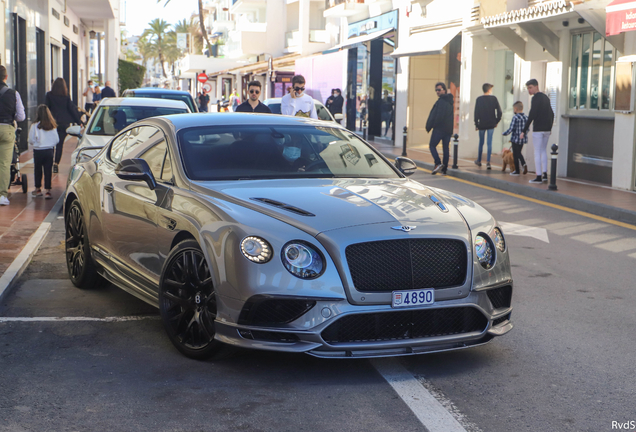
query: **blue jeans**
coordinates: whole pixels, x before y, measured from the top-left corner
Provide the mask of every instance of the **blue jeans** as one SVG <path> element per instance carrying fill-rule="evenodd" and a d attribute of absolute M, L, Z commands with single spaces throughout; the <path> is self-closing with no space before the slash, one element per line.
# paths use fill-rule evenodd
<path fill-rule="evenodd" d="M 487 131 L 487 162 L 490 163 L 491 156 L 492 150 L 492 141 L 494 129 L 490 129 L 486 130 L 479 130 L 479 147 L 477 161 L 481 163 L 484 141 L 485 134 Z"/>
<path fill-rule="evenodd" d="M 436 165 L 443 164 L 445 169 L 447 168 L 449 159 L 449 143 L 451 138 L 451 134 L 447 134 L 437 130 L 438 129 L 433 129 L 430 140 L 429 148 L 434 159 Z M 442 141 L 443 153 L 443 163 L 440 159 L 436 148 L 440 141 Z"/>

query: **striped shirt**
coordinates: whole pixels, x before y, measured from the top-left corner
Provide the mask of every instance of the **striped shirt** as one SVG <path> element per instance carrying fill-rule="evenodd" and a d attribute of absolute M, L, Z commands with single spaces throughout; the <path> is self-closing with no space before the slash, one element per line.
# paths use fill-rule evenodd
<path fill-rule="evenodd" d="M 510 142 L 517 144 L 525 144 L 528 140 L 526 135 L 523 140 L 520 139 L 520 135 L 523 131 L 525 125 L 528 119 L 526 115 L 522 113 L 516 113 L 512 119 L 510 125 L 509 129 L 502 134 L 505 136 L 511 134 Z"/>

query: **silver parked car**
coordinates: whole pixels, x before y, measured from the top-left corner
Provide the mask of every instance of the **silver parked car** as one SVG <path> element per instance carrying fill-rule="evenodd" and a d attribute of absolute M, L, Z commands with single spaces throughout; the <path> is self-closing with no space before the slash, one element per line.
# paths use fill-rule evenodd
<path fill-rule="evenodd" d="M 502 231 L 491 215 L 472 200 L 407 179 L 417 168 L 411 160 L 398 157 L 394 165 L 357 136 L 334 123 L 283 116 L 240 113 L 221 116 L 179 115 L 150 118 L 125 128 L 95 158 L 72 167 L 65 198 L 66 254 L 70 279 L 79 288 L 91 288 L 106 280 L 159 308 L 168 336 L 181 353 L 197 359 L 215 355 L 227 344 L 249 348 L 306 353 L 320 357 L 363 357 L 403 355 L 458 349 L 482 344 L 511 330 L 511 301 L 513 285 L 508 250 Z"/>
<path fill-rule="evenodd" d="M 149 99 L 123 97 L 121 98 L 107 98 L 99 103 L 90 118 L 83 133 L 79 126 L 72 126 L 67 129 L 68 134 L 79 138 L 78 144 L 71 157 L 72 163 L 76 163 L 79 151 L 90 146 L 94 149 L 83 151 L 85 155 L 94 155 L 118 133 L 125 128 L 136 121 L 155 116 L 189 113 L 191 112 L 185 102 L 173 100 Z"/>

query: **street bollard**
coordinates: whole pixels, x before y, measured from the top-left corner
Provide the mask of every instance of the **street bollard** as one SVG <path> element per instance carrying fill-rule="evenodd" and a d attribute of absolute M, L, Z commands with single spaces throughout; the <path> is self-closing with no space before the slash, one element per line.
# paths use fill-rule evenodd
<path fill-rule="evenodd" d="M 363 138 L 366 142 L 367 138 L 367 122 L 365 119 L 363 122 L 363 128 L 362 126 L 363 134 Z"/>
<path fill-rule="evenodd" d="M 458 159 L 458 143 L 459 145 L 458 138 L 458 133 L 453 136 L 454 153 L 453 151 L 453 162 L 452 169 L 457 169 L 458 167 L 457 163 Z"/>
<path fill-rule="evenodd" d="M 551 147 L 552 150 L 551 155 L 551 167 L 550 182 L 548 188 L 550 190 L 556 191 L 557 189 L 556 183 L 557 169 L 558 144 L 553 144 Z"/>
<path fill-rule="evenodd" d="M 407 157 L 407 128 L 406 125 L 403 129 L 403 146 L 402 155 L 403 157 Z"/>

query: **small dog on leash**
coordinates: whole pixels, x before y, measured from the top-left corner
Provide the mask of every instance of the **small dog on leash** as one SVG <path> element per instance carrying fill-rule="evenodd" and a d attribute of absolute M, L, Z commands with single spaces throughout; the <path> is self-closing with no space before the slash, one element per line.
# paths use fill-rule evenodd
<path fill-rule="evenodd" d="M 503 160 L 503 165 L 502 172 L 505 172 L 507 166 L 508 166 L 510 171 L 514 171 L 514 159 L 512 151 L 509 149 L 504 149 L 502 154 Z"/>

